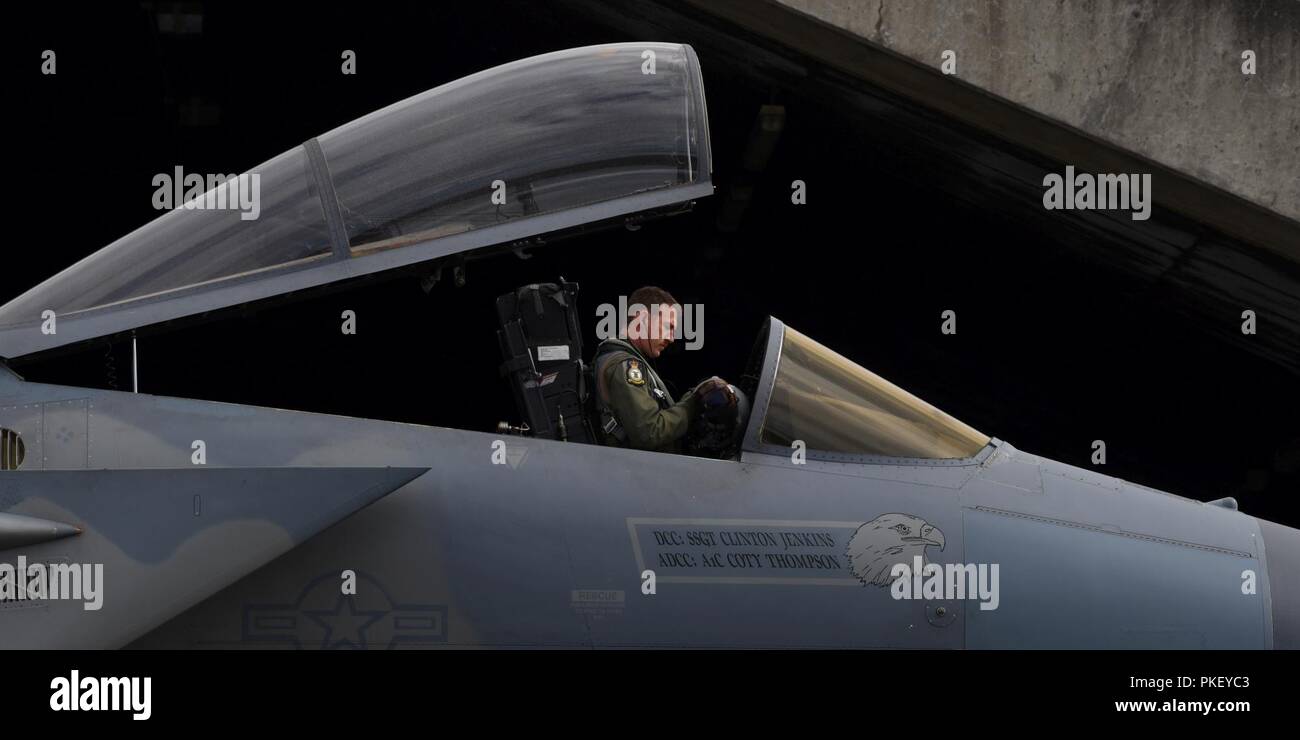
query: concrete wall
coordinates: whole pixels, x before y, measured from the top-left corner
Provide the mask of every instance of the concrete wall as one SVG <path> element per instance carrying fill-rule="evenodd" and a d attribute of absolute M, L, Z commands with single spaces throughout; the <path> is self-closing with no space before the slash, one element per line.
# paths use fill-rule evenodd
<path fill-rule="evenodd" d="M 781 4 L 841 28 L 920 63 L 939 68 L 944 49 L 956 52 L 956 76 L 989 92 L 1204 181 L 1289 218 L 1300 221 L 1300 0 L 778 0 Z M 1242 74 L 1242 50 L 1255 51 L 1257 74 Z"/>

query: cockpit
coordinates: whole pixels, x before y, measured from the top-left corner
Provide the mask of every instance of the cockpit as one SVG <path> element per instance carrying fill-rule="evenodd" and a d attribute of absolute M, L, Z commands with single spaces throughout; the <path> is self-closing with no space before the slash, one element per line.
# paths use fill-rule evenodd
<path fill-rule="evenodd" d="M 788 456 L 798 450 L 805 458 L 855 462 L 952 461 L 974 458 L 992 439 L 774 318 L 769 318 L 759 333 L 743 376 L 729 392 L 737 401 L 711 409 L 707 396 L 684 441 L 687 453 L 721 459 L 740 459 L 744 452 Z M 501 371 L 511 384 L 522 424 L 501 423 L 499 431 L 565 441 L 594 442 L 600 439 L 589 365 L 584 365 L 583 340 L 577 317 L 577 285 L 562 281 L 557 284 L 531 284 L 497 298 L 501 329 L 498 335 L 504 359 Z"/>
<path fill-rule="evenodd" d="M 176 207 L 0 307 L 0 358 L 15 358 L 379 273 L 439 271 L 444 262 L 524 251 L 567 233 L 615 224 L 635 228 L 652 217 L 680 212 L 713 192 L 711 154 L 702 74 L 694 50 L 681 44 L 625 43 L 571 49 L 521 60 L 442 85 L 341 126 L 212 188 L 176 172 Z M 990 441 L 986 436 L 772 318 L 762 331 L 738 389 L 744 401 L 724 426 L 704 427 L 693 442 L 694 453 L 734 460 L 744 453 L 788 455 L 802 445 L 810 459 L 855 460 L 891 459 L 956 460 L 970 458 Z M 534 436 L 581 441 L 584 367 L 546 367 L 551 362 L 582 359 L 579 321 L 548 327 L 540 344 L 509 337 L 503 314 L 503 375 L 517 373 L 516 401 Z M 249 186 L 258 201 L 251 215 L 242 205 Z M 566 301 L 563 289 L 547 298 Z"/>

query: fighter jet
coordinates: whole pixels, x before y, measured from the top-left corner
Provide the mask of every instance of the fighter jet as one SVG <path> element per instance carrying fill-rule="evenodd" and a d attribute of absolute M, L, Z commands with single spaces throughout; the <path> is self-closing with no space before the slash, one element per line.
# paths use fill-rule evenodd
<path fill-rule="evenodd" d="M 533 422 L 482 432 L 30 382 L 0 363 L 0 648 L 447 648 L 451 647 L 948 648 L 1294 648 L 1300 645 L 1300 532 L 1241 513 L 1233 501 L 1198 502 L 1036 456 L 974 429 L 773 317 L 763 326 L 737 391 L 737 412 L 683 455 L 584 444 L 581 402 L 562 404 L 544 390 L 565 370 L 581 378 L 582 354 L 552 338 L 532 336 L 502 315 L 503 373 L 516 380 L 521 415 Z M 314 138 L 245 174 L 261 183 L 259 216 L 242 219 L 231 183 L 186 196 L 186 202 L 0 307 L 0 357 L 11 360 L 371 274 L 548 245 L 555 235 L 673 215 L 714 192 L 702 71 L 690 46 L 633 42 L 573 49 L 517 61 L 432 89 Z M 537 299 L 537 312 L 573 310 L 572 301 Z"/>

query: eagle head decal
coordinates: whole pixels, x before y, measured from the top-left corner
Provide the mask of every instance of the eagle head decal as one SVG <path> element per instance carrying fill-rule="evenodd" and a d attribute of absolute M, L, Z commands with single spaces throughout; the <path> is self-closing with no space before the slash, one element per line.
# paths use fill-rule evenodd
<path fill-rule="evenodd" d="M 886 513 L 858 527 L 847 543 L 846 552 L 852 573 L 865 585 L 887 586 L 892 582 L 891 571 L 897 563 L 904 563 L 911 567 L 916 556 L 920 556 L 925 565 L 927 547 L 934 545 L 944 548 L 946 541 L 941 530 L 918 517 L 902 513 Z"/>

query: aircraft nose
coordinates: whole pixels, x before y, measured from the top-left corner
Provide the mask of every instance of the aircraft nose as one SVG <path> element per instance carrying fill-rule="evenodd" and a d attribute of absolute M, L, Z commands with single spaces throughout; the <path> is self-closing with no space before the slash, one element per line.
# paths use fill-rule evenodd
<path fill-rule="evenodd" d="M 1274 649 L 1300 649 L 1300 530 L 1295 529 L 1264 520 L 1258 519 L 1262 534 L 1272 605 Z"/>

